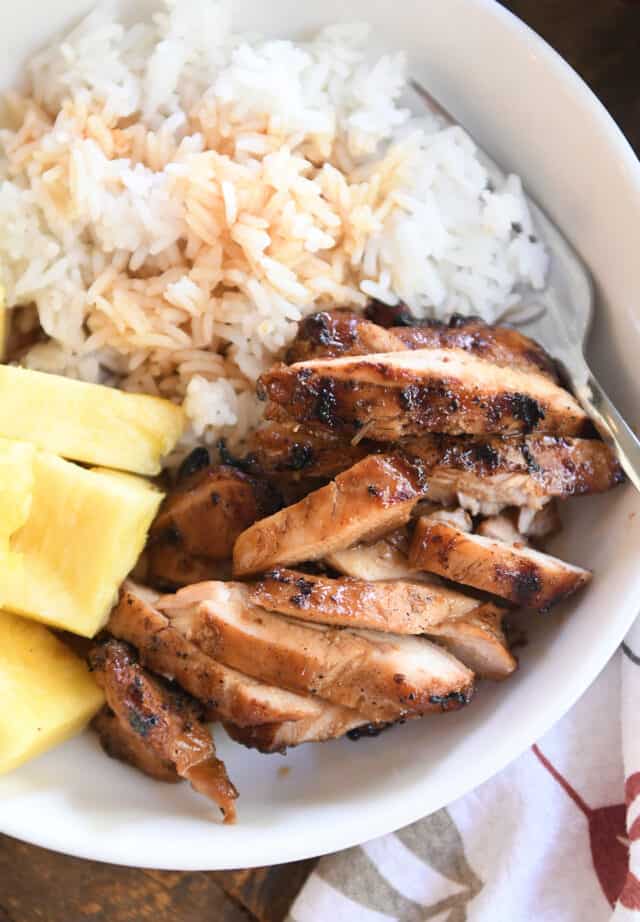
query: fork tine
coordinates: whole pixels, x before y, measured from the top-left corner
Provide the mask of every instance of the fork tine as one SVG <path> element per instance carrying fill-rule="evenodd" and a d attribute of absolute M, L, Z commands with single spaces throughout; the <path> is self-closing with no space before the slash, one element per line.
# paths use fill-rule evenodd
<path fill-rule="evenodd" d="M 584 345 L 590 328 L 593 309 L 593 283 L 590 272 L 582 259 L 557 225 L 537 202 L 527 194 L 526 198 L 535 222 L 543 232 L 542 236 L 550 252 L 554 254 L 555 272 L 560 274 L 563 289 L 567 288 L 575 296 L 561 306 L 551 285 L 547 285 L 546 298 L 540 297 L 540 303 L 530 306 L 530 314 L 525 307 L 522 317 L 512 316 L 511 323 L 516 326 L 534 328 L 529 331 L 560 363 L 576 395 L 604 439 L 612 444 L 625 472 L 640 492 L 640 440 L 625 420 L 592 374 L 584 356 Z M 458 124 L 450 112 L 426 89 L 413 77 L 408 84 L 428 107 L 450 125 Z M 489 164 L 504 175 L 504 171 L 487 155 L 486 151 L 482 151 Z M 570 303 L 573 308 L 573 316 L 567 317 L 567 309 Z M 501 318 L 501 322 L 508 320 L 509 309 Z"/>

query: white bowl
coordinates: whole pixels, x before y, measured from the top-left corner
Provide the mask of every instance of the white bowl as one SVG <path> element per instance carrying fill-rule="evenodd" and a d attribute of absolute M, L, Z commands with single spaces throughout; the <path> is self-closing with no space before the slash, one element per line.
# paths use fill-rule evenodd
<path fill-rule="evenodd" d="M 73 855 L 130 865 L 189 870 L 242 867 L 293 860 L 341 849 L 403 826 L 453 801 L 503 768 L 563 715 L 600 672 L 631 624 L 640 602 L 640 570 L 634 553 L 640 546 L 640 498 L 628 487 L 603 497 L 575 502 L 572 519 L 556 548 L 568 559 L 595 569 L 595 582 L 567 612 L 540 618 L 529 645 L 522 651 L 520 672 L 505 685 L 483 686 L 472 706 L 460 713 L 396 728 L 377 739 L 302 747 L 285 757 L 255 755 L 219 736 L 221 752 L 241 793 L 237 826 L 228 828 L 211 821 L 212 811 L 185 786 L 173 787 L 154 783 L 102 755 L 94 737 L 87 734 L 0 780 L 0 830 L 10 835 Z M 525 182 L 575 243 L 594 271 L 600 294 L 594 342 L 596 370 L 632 423 L 639 421 L 640 389 L 636 368 L 640 345 L 640 315 L 635 304 L 640 288 L 640 167 L 627 143 L 605 110 L 578 77 L 545 43 L 492 0 L 402 0 L 325 0 L 321 2 L 234 0 L 239 24 L 276 34 L 300 34 L 332 21 L 369 20 L 386 43 L 410 51 L 412 73 L 433 90 L 497 159 L 523 176 Z M 46 7 L 34 0 L 0 6 L 0 34 L 11 53 L 0 62 L 0 86 L 13 80 L 20 60 L 83 11 L 77 0 L 49 0 Z"/>

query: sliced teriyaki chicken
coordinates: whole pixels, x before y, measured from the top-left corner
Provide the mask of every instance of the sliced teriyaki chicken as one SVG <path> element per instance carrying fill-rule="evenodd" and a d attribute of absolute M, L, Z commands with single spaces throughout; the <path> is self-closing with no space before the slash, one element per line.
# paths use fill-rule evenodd
<path fill-rule="evenodd" d="M 289 366 L 278 365 L 260 377 L 258 394 L 295 420 L 364 436 L 376 441 L 394 441 L 402 437 L 431 432 L 451 434 L 506 435 L 535 432 L 572 436 L 592 433 L 592 427 L 586 414 L 572 396 L 542 373 L 501 366 L 458 349 L 416 349 L 418 350 L 308 361 Z"/>
<path fill-rule="evenodd" d="M 454 527 L 463 532 L 470 533 L 473 529 L 473 522 L 471 517 L 467 511 L 461 508 L 445 509 L 437 509 L 423 514 L 432 522 L 440 522 Z"/>
<path fill-rule="evenodd" d="M 430 627 L 451 619 L 463 618 L 479 606 L 477 601 L 451 589 L 408 580 L 395 580 L 372 582 L 349 578 L 335 579 L 279 568 L 268 573 L 251 588 L 249 599 L 254 605 L 304 621 L 336 626 L 363 628 L 398 634 L 427 634 Z"/>
<path fill-rule="evenodd" d="M 236 537 L 257 519 L 274 512 L 281 504 L 280 497 L 271 485 L 227 465 L 202 469 L 179 481 L 177 485 L 166 497 L 150 530 L 149 552 L 153 575 L 178 585 L 189 581 L 195 567 L 204 565 L 204 559 L 211 561 L 226 561 L 230 559 Z M 167 566 L 167 559 L 172 557 L 172 561 Z"/>
<path fill-rule="evenodd" d="M 512 517 L 505 514 L 484 518 L 478 525 L 475 531 L 479 535 L 513 546 L 526 546 L 529 544 L 527 537 L 519 532 Z"/>
<path fill-rule="evenodd" d="M 558 375 L 553 361 L 539 344 L 512 328 L 488 325 L 478 318 L 453 315 L 448 324 L 432 320 L 410 328 L 394 328 L 389 330 L 410 349 L 429 348 L 460 349 L 501 366 L 515 368 L 526 372 L 531 371 L 542 374 L 557 382 Z"/>
<path fill-rule="evenodd" d="M 128 725 L 142 743 L 159 759 L 174 766 L 177 775 L 189 781 L 195 790 L 213 800 L 219 807 L 226 823 L 234 823 L 237 792 L 227 775 L 224 763 L 217 759 L 211 734 L 202 722 L 204 716 L 201 706 L 187 694 L 152 676 L 142 668 L 132 647 L 120 641 L 109 640 L 93 648 L 89 656 L 89 663 L 99 685 L 103 688 L 108 706 L 124 726 Z M 149 766 L 149 760 L 141 760 L 134 763 L 143 770 Z M 137 752 L 130 748 L 118 750 L 122 754 L 127 753 L 135 758 Z"/>
<path fill-rule="evenodd" d="M 413 566 L 506 599 L 520 606 L 546 610 L 564 599 L 587 583 L 591 576 L 590 572 L 546 554 L 528 548 L 511 545 L 475 534 L 469 534 L 443 522 L 431 521 L 428 515 L 417 521 L 409 559 Z"/>
<path fill-rule="evenodd" d="M 297 335 L 286 355 L 287 365 L 322 358 L 412 350 L 420 348 L 451 348 L 460 349 L 504 366 L 542 373 L 557 381 L 557 375 L 552 360 L 537 343 L 515 330 L 505 327 L 488 325 L 478 318 L 454 315 L 448 323 L 410 320 L 409 325 L 385 327 L 377 322 L 369 311 L 366 316 L 342 309 L 312 314 L 300 323 Z"/>
<path fill-rule="evenodd" d="M 603 492 L 624 481 L 624 476 L 617 460 L 607 445 L 597 439 L 581 439 L 536 435 L 507 438 L 491 437 L 485 439 L 428 434 L 418 438 L 408 438 L 399 443 L 400 449 L 419 458 L 426 467 L 429 477 L 431 499 L 444 505 L 456 505 L 460 497 L 473 513 L 495 514 L 508 505 L 540 508 L 552 497 L 565 497 Z M 296 472 L 299 477 L 334 476 L 360 460 L 363 456 L 380 450 L 381 446 L 364 439 L 354 444 L 343 433 L 309 428 L 298 423 L 271 423 L 256 433 L 253 458 L 268 473 Z"/>
<path fill-rule="evenodd" d="M 157 604 L 179 631 L 211 657 L 262 681 L 303 694 L 310 694 L 366 715 L 366 720 L 376 722 L 392 721 L 407 715 L 459 708 L 470 699 L 473 689 L 473 674 L 448 653 L 428 641 L 414 637 L 387 635 L 376 632 L 333 628 L 294 621 L 284 616 L 267 612 L 251 604 L 248 587 L 244 584 L 220 582 L 181 590 L 175 595 L 163 598 Z"/>
<path fill-rule="evenodd" d="M 409 535 L 407 529 L 401 528 L 368 545 L 363 543 L 327 554 L 324 559 L 325 563 L 339 573 L 345 576 L 373 582 L 383 580 L 410 578 L 415 580 L 419 575 L 409 565 L 408 559 L 409 543 Z"/>
<path fill-rule="evenodd" d="M 204 705 L 210 718 L 221 718 L 242 726 L 252 726 L 277 722 L 316 719 L 320 711 L 319 702 L 264 684 L 222 664 L 208 656 L 197 646 L 191 643 L 155 605 L 155 598 L 139 587 L 127 582 L 121 592 L 119 601 L 112 613 L 107 628 L 114 636 L 131 644 L 137 648 L 142 665 L 161 675 L 174 680 Z"/>
<path fill-rule="evenodd" d="M 299 325 L 297 334 L 284 357 L 288 365 L 319 358 L 332 358 L 341 356 L 400 351 L 410 348 L 394 332 L 372 322 L 362 315 L 348 310 L 335 310 L 315 313 L 302 320 Z"/>
<path fill-rule="evenodd" d="M 300 562 L 318 560 L 333 552 L 396 529 L 408 522 L 415 503 L 426 495 L 428 486 L 422 466 L 398 454 L 370 456 L 339 475 L 329 484 L 311 493 L 299 502 L 257 522 L 241 534 L 235 544 L 233 555 L 233 572 L 237 577 L 264 572 L 277 566 L 289 566 Z"/>
<path fill-rule="evenodd" d="M 124 721 L 113 712 L 106 704 L 93 720 L 91 725 L 98 735 L 103 749 L 110 757 L 126 762 L 156 780 L 168 783 L 179 783 L 181 779 L 176 770 L 174 763 L 164 758 L 148 746 L 147 742 L 132 727 L 129 721 Z"/>
<path fill-rule="evenodd" d="M 257 430 L 251 440 L 249 462 L 267 475 L 287 474 L 291 477 L 316 478 L 331 478 L 361 460 L 379 447 L 365 439 L 355 443 L 340 435 L 327 430 L 306 428 L 297 423 L 287 421 L 271 423 Z"/>
<path fill-rule="evenodd" d="M 198 582 L 231 578 L 231 561 L 213 560 L 206 557 L 188 553 L 178 544 L 173 544 L 169 541 L 161 539 L 157 541 L 152 541 L 145 551 L 144 558 L 146 565 L 144 576 L 138 575 L 137 569 L 134 577 L 165 592 Z"/>
<path fill-rule="evenodd" d="M 369 302 L 364 311 L 365 318 L 372 322 L 386 329 L 406 328 L 410 328 L 421 322 L 417 319 L 409 306 L 402 302 L 392 305 L 374 299 Z"/>
<path fill-rule="evenodd" d="M 310 742 L 321 742 L 339 738 L 359 728 L 372 726 L 362 716 L 353 711 L 324 703 L 323 711 L 316 719 L 250 727 L 240 727 L 225 723 L 225 729 L 232 739 L 250 748 L 254 748 L 264 753 L 284 752 L 286 749 Z M 388 725 L 382 724 L 380 730 Z"/>
<path fill-rule="evenodd" d="M 403 441 L 402 448 L 407 454 L 420 460 L 424 464 L 429 484 L 428 499 L 448 506 L 460 504 L 474 514 L 495 515 L 506 506 L 521 506 L 539 510 L 553 497 L 561 498 L 604 492 L 623 482 L 624 476 L 621 467 L 609 447 L 599 440 L 534 435 L 507 439 L 493 438 L 484 440 L 433 436 Z"/>
<path fill-rule="evenodd" d="M 517 662 L 509 650 L 502 626 L 505 610 L 493 603 L 487 603 L 478 607 L 466 618 L 445 622 L 426 632 L 431 637 L 438 641 L 457 658 L 476 673 L 479 678 L 498 680 L 507 678 L 517 667 Z"/>
<path fill-rule="evenodd" d="M 536 510 L 526 507 L 510 510 L 501 514 L 482 519 L 475 529 L 477 534 L 513 545 L 528 546 L 531 539 L 535 540 L 545 538 L 556 533 L 561 530 L 561 522 L 556 503 L 552 501 L 541 509 Z"/>
<path fill-rule="evenodd" d="M 518 510 L 517 525 L 518 532 L 528 538 L 536 539 L 545 538 L 562 530 L 562 524 L 556 501 L 552 501 L 539 510 L 533 510 L 529 508 L 522 508 Z"/>

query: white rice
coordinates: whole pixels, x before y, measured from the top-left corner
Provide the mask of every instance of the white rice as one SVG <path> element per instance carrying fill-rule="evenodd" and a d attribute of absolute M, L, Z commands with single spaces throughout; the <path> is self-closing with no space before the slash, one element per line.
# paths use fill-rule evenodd
<path fill-rule="evenodd" d="M 168 0 L 152 21 L 126 28 L 101 8 L 28 64 L 29 92 L 10 95 L 11 122 L 0 134 L 0 271 L 10 307 L 34 305 L 48 341 L 32 348 L 22 361 L 28 366 L 166 396 L 183 403 L 193 426 L 187 441 L 212 441 L 231 432 L 237 441 L 257 420 L 254 380 L 293 337 L 298 319 L 315 310 L 341 306 L 362 308 L 371 297 L 393 304 L 405 301 L 417 317 L 444 317 L 455 311 L 496 321 L 519 300 L 525 287 L 542 288 L 547 270 L 547 252 L 535 237 L 518 178 L 511 176 L 502 188 L 494 189 L 469 137 L 459 128 L 443 128 L 433 115 L 413 116 L 407 107 L 406 62 L 401 54 L 368 59 L 366 26 L 332 26 L 307 43 L 244 38 L 231 32 L 230 5 L 210 0 Z"/>

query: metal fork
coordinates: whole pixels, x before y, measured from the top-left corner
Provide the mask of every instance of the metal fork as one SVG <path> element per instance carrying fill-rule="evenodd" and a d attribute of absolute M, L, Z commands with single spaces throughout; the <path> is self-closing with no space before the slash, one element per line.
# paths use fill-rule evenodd
<path fill-rule="evenodd" d="M 587 364 L 584 352 L 592 321 L 594 308 L 594 286 L 589 270 L 560 230 L 537 203 L 527 196 L 527 202 L 535 224 L 553 257 L 548 285 L 544 292 L 536 293 L 536 301 L 546 308 L 521 325 L 527 334 L 539 342 L 560 365 L 578 400 L 606 442 L 612 445 L 625 472 L 636 489 L 640 492 L 640 441 L 606 393 Z M 417 81 L 411 80 L 411 86 L 432 111 L 450 125 L 459 124 L 447 110 Z M 505 171 L 478 146 L 485 165 L 494 179 L 505 179 Z"/>

